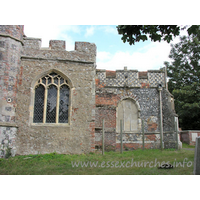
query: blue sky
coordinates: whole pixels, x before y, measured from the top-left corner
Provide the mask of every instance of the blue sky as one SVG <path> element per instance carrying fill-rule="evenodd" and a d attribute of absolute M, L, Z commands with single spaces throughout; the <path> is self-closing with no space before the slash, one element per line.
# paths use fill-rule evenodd
<path fill-rule="evenodd" d="M 29 4 L 24 0 L 15 1 L 13 0 L 2 2 L 2 8 L 9 8 L 9 12 L 13 14 L 9 18 L 7 9 L 2 9 L 0 13 L 1 24 L 25 24 L 25 34 L 30 37 L 42 38 L 42 46 L 47 48 L 51 39 L 66 40 L 66 50 L 70 51 L 74 50 L 75 41 L 91 42 L 96 44 L 97 48 L 97 68 L 110 70 L 123 69 L 125 65 L 130 69 L 135 69 L 141 71 L 145 71 L 151 69 L 159 69 L 164 66 L 164 61 L 171 61 L 168 57 L 171 49 L 170 45 L 166 42 L 160 42 L 142 41 L 131 46 L 127 43 L 123 43 L 120 36 L 117 32 L 116 25 L 108 25 L 111 24 L 170 24 L 198 24 L 199 12 L 195 0 L 191 0 L 189 4 L 182 4 L 178 1 L 169 1 L 165 4 L 161 4 L 156 1 L 146 1 L 134 2 L 127 0 L 122 2 L 118 1 L 106 1 L 104 0 L 97 2 L 91 0 L 81 1 L 78 0 L 70 1 L 57 0 L 56 3 L 48 2 L 39 0 L 35 0 L 31 5 L 31 10 Z M 179 42 L 179 38 L 175 38 L 173 43 Z M 69 25 L 56 25 L 58 24 L 71 24 Z M 97 25 L 89 25 L 91 24 L 99 24 Z M 190 11 L 188 16 L 188 9 Z"/>
<path fill-rule="evenodd" d="M 97 69 L 105 69 L 110 70 L 123 69 L 125 65 L 130 69 L 136 69 L 140 71 L 143 71 L 151 69 L 159 69 L 164 66 L 164 61 L 171 61 L 168 57 L 171 49 L 170 45 L 166 42 L 152 42 L 149 40 L 144 42 L 140 42 L 130 46 L 128 43 L 124 43 L 121 39 L 121 35 L 118 34 L 116 27 L 116 25 L 25 25 L 24 30 L 27 37 L 35 37 L 42 38 L 42 47 L 49 47 L 49 40 L 53 39 L 64 40 L 66 41 L 66 50 L 70 51 L 74 50 L 75 41 L 81 41 L 95 43 L 97 47 Z M 178 41 L 178 37 L 174 41 Z"/>

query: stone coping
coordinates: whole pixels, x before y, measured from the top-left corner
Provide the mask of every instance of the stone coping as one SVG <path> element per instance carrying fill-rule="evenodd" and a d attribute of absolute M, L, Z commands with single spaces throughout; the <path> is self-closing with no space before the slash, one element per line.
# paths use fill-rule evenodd
<path fill-rule="evenodd" d="M 108 85 L 104 86 L 104 88 L 125 88 L 129 89 L 140 88 L 141 90 L 141 87 L 142 86 L 126 86 L 128 85 L 124 86 L 106 86 Z M 156 88 L 157 90 L 157 86 L 155 87 L 151 86 L 148 88 L 142 88 L 143 89 L 155 89 Z M 164 87 L 163 86 L 163 88 L 164 88 Z"/>
<path fill-rule="evenodd" d="M 129 69 L 125 70 L 124 69 L 122 70 L 112 70 L 100 69 L 96 69 L 97 72 L 104 72 L 108 71 L 119 72 L 142 72 L 144 71 L 140 71 L 132 69 L 128 70 Z M 161 69 L 157 69 L 159 70 L 148 70 L 144 72 L 151 73 L 163 73 L 165 72 Z"/>
<path fill-rule="evenodd" d="M 17 127 L 19 126 L 15 123 L 5 122 L 0 122 L 0 127 Z"/>
<path fill-rule="evenodd" d="M 10 35 L 0 33 L 0 36 L 3 37 L 8 37 L 15 40 L 19 42 L 24 46 L 24 44 L 22 40 L 18 40 L 20 39 L 14 37 Z"/>
<path fill-rule="evenodd" d="M 65 62 L 63 63 L 68 62 L 81 63 L 88 64 L 92 64 L 96 63 L 94 61 L 90 61 L 76 60 L 67 59 L 57 58 L 48 58 L 38 57 L 28 56 L 22 55 L 21 58 L 23 60 L 34 60 L 32 61 L 37 60 L 52 61 Z"/>
<path fill-rule="evenodd" d="M 40 38 L 28 37 L 23 37 L 23 40 L 37 40 L 42 41 L 42 39 Z"/>

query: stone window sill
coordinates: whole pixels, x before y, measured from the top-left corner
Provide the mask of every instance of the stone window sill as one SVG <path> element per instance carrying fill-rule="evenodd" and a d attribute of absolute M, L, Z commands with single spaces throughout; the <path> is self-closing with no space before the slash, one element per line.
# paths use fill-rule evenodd
<path fill-rule="evenodd" d="M 67 124 L 62 123 L 64 124 L 60 123 L 32 123 L 31 126 L 38 126 L 42 127 L 40 126 L 45 127 L 70 127 L 70 126 L 67 122 Z"/>

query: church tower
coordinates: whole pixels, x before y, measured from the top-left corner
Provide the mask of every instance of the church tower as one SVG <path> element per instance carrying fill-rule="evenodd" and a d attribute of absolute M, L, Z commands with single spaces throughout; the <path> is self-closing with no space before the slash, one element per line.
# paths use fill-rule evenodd
<path fill-rule="evenodd" d="M 15 116 L 17 105 L 17 92 L 18 84 L 20 84 L 20 74 L 22 73 L 20 69 L 21 55 L 22 48 L 23 44 L 23 31 L 24 25 L 0 25 L 0 141 L 3 141 L 0 145 L 0 157 L 5 157 L 6 153 L 9 154 L 9 153 L 14 154 L 14 147 L 15 139 L 17 131 L 17 126 L 15 122 Z"/>

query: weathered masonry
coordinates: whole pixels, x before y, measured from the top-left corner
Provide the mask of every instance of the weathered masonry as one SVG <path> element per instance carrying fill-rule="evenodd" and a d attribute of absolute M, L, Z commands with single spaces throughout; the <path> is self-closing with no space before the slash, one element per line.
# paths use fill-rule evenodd
<path fill-rule="evenodd" d="M 15 25 L 11 26 L 1 25 L 0 30 L 0 143 L 0 157 L 5 157 L 6 153 L 17 154 L 21 155 L 56 152 L 59 153 L 72 153 L 77 154 L 93 152 L 95 148 L 101 146 L 102 123 L 102 119 L 105 119 L 106 144 L 115 149 L 119 148 L 119 121 L 123 119 L 124 144 L 129 148 L 141 148 L 141 120 L 144 119 L 145 123 L 145 132 L 150 132 L 145 137 L 145 148 L 160 148 L 160 100 L 162 101 L 162 109 L 163 139 L 165 148 L 173 147 L 175 143 L 174 126 L 174 119 L 176 116 L 173 105 L 173 98 L 167 89 L 165 69 L 155 71 L 141 72 L 125 69 L 116 71 L 96 70 L 96 45 L 85 42 L 75 42 L 75 51 L 65 51 L 65 41 L 55 40 L 51 40 L 48 48 L 41 48 L 41 39 L 25 37 L 23 31 L 23 26 L 19 25 Z M 158 85 L 161 85 L 161 93 L 162 99 L 159 98 Z"/>
<path fill-rule="evenodd" d="M 80 42 L 76 42 L 74 51 L 69 52 L 65 51 L 65 41 L 50 41 L 50 45 L 48 49 L 41 49 L 41 39 L 23 37 L 23 26 L 0 26 L 0 73 L 1 78 L 0 109 L 0 138 L 1 156 L 4 156 L 8 147 L 11 148 L 12 154 L 32 154 L 56 152 L 61 153 L 72 153 L 79 154 L 94 151 L 95 117 L 95 86 L 96 48 L 95 44 Z"/>
<path fill-rule="evenodd" d="M 106 70 L 96 70 L 96 101 L 95 136 L 96 147 L 101 146 L 101 135 L 102 119 L 105 118 L 105 135 L 107 147 L 113 149 L 120 149 L 120 120 L 123 120 L 123 138 L 124 148 L 133 149 L 142 148 L 141 120 L 144 119 L 145 143 L 145 148 L 160 148 L 160 130 L 163 129 L 163 136 L 164 148 L 175 148 L 176 140 L 174 133 L 175 127 L 175 120 L 177 116 L 175 113 L 174 106 L 173 97 L 167 89 L 166 76 L 165 68 L 158 70 L 150 70 L 146 72 L 139 72 L 136 70 L 127 70 L 126 66 L 123 70 L 112 71 Z M 160 103 L 162 103 L 162 119 L 161 121 L 160 108 Z M 159 96 L 159 88 L 160 86 L 161 100 Z"/>

